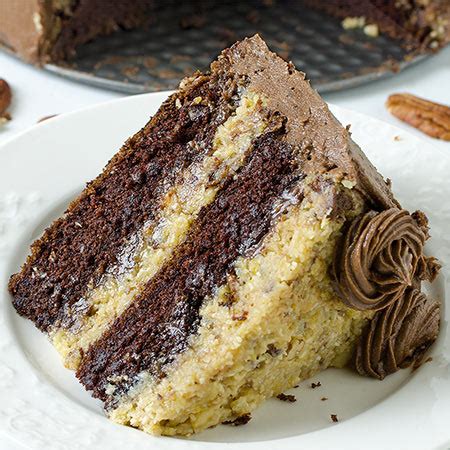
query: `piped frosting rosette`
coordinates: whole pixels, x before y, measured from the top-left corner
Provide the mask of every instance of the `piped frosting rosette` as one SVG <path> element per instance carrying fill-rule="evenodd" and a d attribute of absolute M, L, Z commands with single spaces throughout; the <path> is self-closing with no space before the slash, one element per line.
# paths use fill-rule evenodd
<path fill-rule="evenodd" d="M 425 352 L 435 340 L 439 331 L 440 311 L 439 302 L 428 298 L 415 288 L 408 288 L 402 298 L 376 314 L 362 337 L 356 350 L 355 359 L 356 370 L 360 373 L 381 379 L 399 369 L 408 367 L 414 363 L 419 364 Z"/>
<path fill-rule="evenodd" d="M 428 258 L 423 255 L 423 248 L 428 235 L 427 219 L 423 213 L 417 212 L 411 215 L 406 211 L 395 207 L 381 212 L 370 211 L 354 219 L 344 233 L 338 245 L 332 268 L 332 278 L 336 292 L 345 304 L 353 309 L 377 311 L 364 333 L 357 347 L 355 358 L 355 366 L 358 372 L 381 379 L 386 375 L 411 364 L 418 359 L 435 339 L 439 329 L 439 303 L 426 297 L 420 290 L 421 280 L 433 280 L 441 267 L 435 258 Z"/>

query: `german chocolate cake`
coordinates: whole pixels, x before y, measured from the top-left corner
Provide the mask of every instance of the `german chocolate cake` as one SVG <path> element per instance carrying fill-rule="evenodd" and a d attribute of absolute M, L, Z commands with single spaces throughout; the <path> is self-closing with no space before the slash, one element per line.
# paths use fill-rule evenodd
<path fill-rule="evenodd" d="M 400 368 L 418 363 L 439 332 L 439 303 L 421 293 L 421 280 L 433 280 L 439 269 L 438 261 L 422 252 L 429 231 L 424 213 L 404 211 L 389 187 L 301 73 L 270 51 L 258 35 L 224 50 L 207 73 L 197 73 L 181 82 L 179 89 L 164 102 L 155 116 L 123 146 L 102 172 L 32 246 L 31 253 L 20 272 L 12 277 L 9 286 L 15 309 L 48 335 L 65 363 L 93 396 L 102 400 L 110 419 L 154 434 L 189 435 L 218 424 L 245 418 L 261 403 L 326 368 L 350 366 L 362 374 L 380 379 Z"/>

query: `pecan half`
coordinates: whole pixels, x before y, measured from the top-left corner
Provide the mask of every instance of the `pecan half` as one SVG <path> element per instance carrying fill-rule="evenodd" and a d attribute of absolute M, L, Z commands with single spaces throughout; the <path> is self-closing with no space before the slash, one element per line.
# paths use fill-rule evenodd
<path fill-rule="evenodd" d="M 0 79 L 0 117 L 2 117 L 6 112 L 11 102 L 12 95 L 11 94 L 11 90 L 8 84 L 4 79 Z"/>
<path fill-rule="evenodd" d="M 396 117 L 420 130 L 429 136 L 443 140 L 450 141 L 450 107 L 423 99 L 407 93 L 390 95 L 386 103 L 386 106 L 389 112 Z"/>

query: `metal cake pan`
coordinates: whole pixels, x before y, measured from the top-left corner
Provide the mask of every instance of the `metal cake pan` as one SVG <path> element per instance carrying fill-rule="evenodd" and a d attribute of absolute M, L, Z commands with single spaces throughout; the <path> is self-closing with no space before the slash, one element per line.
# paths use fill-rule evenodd
<path fill-rule="evenodd" d="M 181 2 L 176 11 L 168 6 L 158 11 L 157 19 L 147 27 L 131 31 L 118 31 L 108 36 L 98 38 L 80 47 L 74 60 L 69 63 L 44 65 L 46 70 L 76 81 L 129 94 L 175 89 L 181 79 L 197 70 L 205 70 L 222 49 L 243 38 L 258 33 L 266 40 L 270 48 L 305 72 L 315 88 L 322 93 L 338 91 L 392 75 L 403 69 L 424 59 L 429 55 L 409 55 L 399 42 L 384 35 L 373 37 L 366 36 L 362 30 L 344 30 L 339 20 L 306 8 L 298 1 L 285 1 L 261 6 L 261 2 L 249 1 L 244 2 L 224 1 L 218 6 L 199 13 L 194 2 Z"/>

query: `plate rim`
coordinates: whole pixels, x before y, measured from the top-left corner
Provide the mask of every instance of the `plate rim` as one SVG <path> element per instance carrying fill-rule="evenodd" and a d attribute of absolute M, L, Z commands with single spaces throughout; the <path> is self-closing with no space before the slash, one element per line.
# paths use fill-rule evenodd
<path fill-rule="evenodd" d="M 145 98 L 155 98 L 155 102 L 163 101 L 172 91 L 162 91 L 160 92 L 150 93 L 110 100 L 55 117 L 49 120 L 34 125 L 4 140 L 0 145 L 0 159 L 5 155 L 4 151 L 17 140 L 22 139 L 29 134 L 41 132 L 39 130 L 49 129 L 56 123 L 62 121 L 69 121 L 90 111 L 100 110 L 107 107 L 111 104 L 121 104 L 138 102 Z M 269 441 L 271 446 L 278 444 L 288 449 L 304 442 L 306 443 L 312 439 L 321 441 L 322 437 L 335 434 L 333 430 L 344 429 L 351 429 L 352 425 L 359 422 L 362 416 L 366 416 L 370 411 L 387 402 L 398 393 L 396 393 L 375 405 L 375 407 L 344 421 L 336 426 L 323 429 L 300 435 L 283 438 Z M 355 114 L 368 120 L 374 121 L 383 125 L 412 140 L 417 143 L 421 143 L 439 154 L 444 155 L 450 162 L 450 154 L 410 133 L 393 125 L 355 111 L 334 105 L 329 105 L 333 113 L 342 113 L 351 116 Z M 229 448 L 228 444 L 203 441 L 173 440 L 169 438 L 154 438 L 150 436 L 145 436 L 146 440 L 154 444 L 156 448 L 172 448 L 175 446 L 188 449 L 198 447 L 209 447 L 217 449 L 222 449 Z M 99 417 L 106 423 L 100 424 L 100 420 L 94 421 L 100 428 L 106 432 L 110 430 L 111 424 L 109 420 Z M 264 441 L 258 442 L 235 444 L 237 446 L 241 445 L 247 448 L 255 448 L 262 445 Z M 8 294 L 4 299 L 0 300 L 0 311 L 4 312 L 8 302 Z M 446 280 L 444 281 L 447 292 L 449 287 L 449 276 L 448 268 L 444 268 L 444 273 Z M 6 337 L 4 328 L 1 324 L 5 317 L 0 317 L 0 338 Z M 85 409 L 71 399 L 68 399 L 71 405 L 76 405 L 76 410 Z M 124 436 L 129 436 L 129 430 L 125 427 L 121 427 Z M 4 407 L 0 405 L 0 418 L 5 416 Z M 0 354 L 0 374 L 2 367 L 2 363 L 4 356 Z M 51 392 L 55 390 L 59 391 L 53 386 L 45 390 Z M 22 440 L 18 440 L 15 436 L 10 436 L 16 441 L 23 444 Z M 0 432 L 6 433 L 4 428 L 0 423 Z M 348 449 L 354 448 L 349 441 Z M 0 286 L 0 293 L 4 290 L 4 286 Z M 91 416 L 90 411 L 88 416 L 79 414 L 87 417 Z M 1 382 L 0 384 L 0 392 L 2 392 Z M 31 364 L 25 361 L 26 366 Z M 25 355 L 20 356 L 25 360 Z M 4 265 L 0 263 L 0 268 Z M 28 442 L 24 445 L 30 445 Z M 125 437 L 124 442 L 128 439 Z"/>

